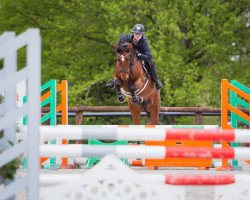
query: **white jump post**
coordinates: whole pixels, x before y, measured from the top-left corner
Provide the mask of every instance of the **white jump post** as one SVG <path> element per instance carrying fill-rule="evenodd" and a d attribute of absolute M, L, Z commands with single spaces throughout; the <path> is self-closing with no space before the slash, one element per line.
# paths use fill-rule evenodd
<path fill-rule="evenodd" d="M 39 29 L 29 29 L 15 38 L 15 33 L 9 32 L 4 33 L 0 38 L 0 60 L 3 60 L 4 65 L 2 70 L 0 70 L 0 90 L 4 97 L 4 104 L 0 106 L 1 113 L 0 114 L 0 130 L 4 130 L 4 138 L 0 140 L 0 144 L 2 144 L 3 149 L 0 149 L 0 168 L 23 154 L 27 154 L 28 162 L 28 170 L 26 175 L 9 183 L 4 187 L 0 189 L 0 198 L 5 199 L 12 198 L 19 190 L 27 189 L 27 195 L 28 199 L 39 199 L 39 148 L 38 150 L 39 142 L 40 108 L 39 102 L 40 102 L 41 53 L 41 41 Z M 27 139 L 13 145 L 6 145 L 9 140 L 14 143 L 16 135 L 15 131 L 16 129 L 16 124 L 19 119 L 27 114 L 29 119 L 28 126 Z M 21 82 L 26 80 L 27 86 L 28 103 L 22 107 L 16 107 L 16 85 Z M 26 55 L 27 59 L 25 67 L 17 71 L 17 50 L 23 47 L 27 47 Z"/>

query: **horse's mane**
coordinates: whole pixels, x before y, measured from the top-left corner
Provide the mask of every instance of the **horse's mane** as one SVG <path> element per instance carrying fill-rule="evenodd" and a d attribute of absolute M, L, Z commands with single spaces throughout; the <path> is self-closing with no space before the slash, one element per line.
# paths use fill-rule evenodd
<path fill-rule="evenodd" d="M 129 35 L 121 34 L 120 35 L 119 40 L 117 44 L 118 46 L 117 50 L 118 52 L 122 52 L 126 50 L 128 44 L 130 44 L 130 42 L 128 36 Z"/>

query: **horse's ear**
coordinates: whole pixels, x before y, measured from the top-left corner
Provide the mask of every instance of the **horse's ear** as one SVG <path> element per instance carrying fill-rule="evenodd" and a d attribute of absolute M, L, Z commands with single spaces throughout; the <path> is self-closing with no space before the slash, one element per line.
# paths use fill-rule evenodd
<path fill-rule="evenodd" d="M 113 47 L 113 48 L 117 50 L 118 48 L 118 44 L 114 44 Z"/>

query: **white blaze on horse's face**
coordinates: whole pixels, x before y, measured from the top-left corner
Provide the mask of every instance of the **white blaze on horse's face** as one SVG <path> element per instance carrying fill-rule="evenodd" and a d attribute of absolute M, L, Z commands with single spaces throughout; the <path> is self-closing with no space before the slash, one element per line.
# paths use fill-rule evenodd
<path fill-rule="evenodd" d="M 121 57 L 121 61 L 124 62 L 125 58 L 122 54 Z"/>

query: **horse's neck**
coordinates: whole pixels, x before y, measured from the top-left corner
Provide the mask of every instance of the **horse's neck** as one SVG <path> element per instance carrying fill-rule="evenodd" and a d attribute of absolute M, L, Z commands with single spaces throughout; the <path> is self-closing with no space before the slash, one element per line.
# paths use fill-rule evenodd
<path fill-rule="evenodd" d="M 134 62 L 134 67 L 133 65 L 132 71 L 130 75 L 132 81 L 135 81 L 139 79 L 143 79 L 147 76 L 146 75 L 144 71 L 142 64 L 142 61 L 137 59 Z"/>

